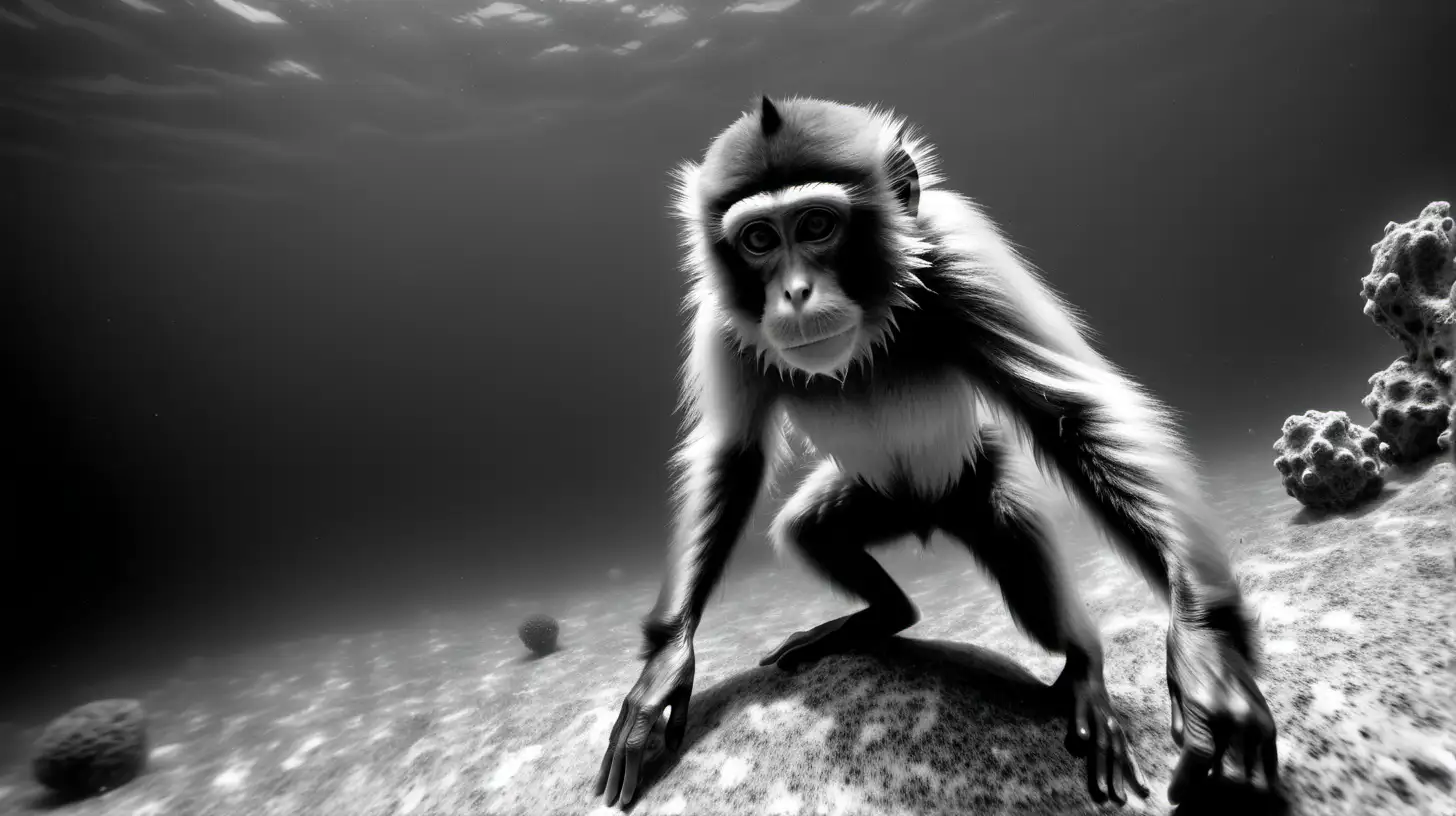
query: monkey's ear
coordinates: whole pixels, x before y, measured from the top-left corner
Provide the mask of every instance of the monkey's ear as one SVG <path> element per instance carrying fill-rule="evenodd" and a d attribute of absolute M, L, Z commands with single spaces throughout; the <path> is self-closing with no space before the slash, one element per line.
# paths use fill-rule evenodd
<path fill-rule="evenodd" d="M 761 109 L 760 116 L 762 132 L 765 137 L 773 136 L 782 127 L 782 117 L 767 95 L 762 95 L 761 100 Z"/>
<path fill-rule="evenodd" d="M 912 219 L 917 218 L 920 193 L 920 186 L 918 169 L 908 152 L 904 147 L 903 139 L 897 141 L 886 160 L 886 173 L 891 190 Z"/>

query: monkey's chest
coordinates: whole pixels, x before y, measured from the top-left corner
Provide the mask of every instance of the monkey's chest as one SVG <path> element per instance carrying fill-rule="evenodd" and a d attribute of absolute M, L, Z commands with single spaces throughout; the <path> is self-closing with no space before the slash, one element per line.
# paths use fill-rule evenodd
<path fill-rule="evenodd" d="M 873 486 L 886 491 L 907 484 L 926 497 L 936 497 L 951 487 L 978 453 L 980 438 L 975 387 L 960 375 L 947 375 L 926 381 L 884 385 L 864 392 L 812 399 L 798 398 L 787 401 L 786 410 L 794 430 L 805 436 L 817 453 L 832 458 L 843 471 L 857 475 Z"/>

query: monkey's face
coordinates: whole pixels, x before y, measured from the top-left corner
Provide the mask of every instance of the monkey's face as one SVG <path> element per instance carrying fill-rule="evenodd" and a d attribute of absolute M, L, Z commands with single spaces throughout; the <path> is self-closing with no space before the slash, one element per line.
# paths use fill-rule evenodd
<path fill-rule="evenodd" d="M 731 207 L 723 219 L 723 238 L 731 245 L 746 276 L 763 282 L 763 301 L 758 327 L 762 343 L 788 366 L 809 374 L 832 375 L 846 368 L 859 350 L 865 311 L 844 291 L 834 270 L 836 259 L 845 246 L 852 217 L 849 198 L 832 185 L 808 185 L 770 194 L 750 197 Z"/>
<path fill-rule="evenodd" d="M 914 308 L 910 292 L 922 286 L 914 271 L 928 264 L 920 255 L 931 247 L 920 240 L 917 219 L 921 171 L 904 123 L 883 112 L 803 97 L 776 104 L 764 98 L 759 110 L 745 115 L 715 139 L 700 165 L 689 161 L 679 168 L 677 210 L 685 225 L 688 267 L 694 275 L 694 299 L 711 302 L 741 351 L 755 351 L 760 361 L 785 372 L 843 378 L 854 364 L 870 367 L 878 349 L 888 346 L 896 326 L 896 308 Z"/>

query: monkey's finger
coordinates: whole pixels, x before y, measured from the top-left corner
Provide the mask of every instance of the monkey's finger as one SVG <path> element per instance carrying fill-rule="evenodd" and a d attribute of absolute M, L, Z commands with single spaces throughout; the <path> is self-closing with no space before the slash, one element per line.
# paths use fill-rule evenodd
<path fill-rule="evenodd" d="M 1106 769 L 1105 783 L 1110 799 L 1119 805 L 1125 804 L 1127 800 L 1123 778 L 1121 752 L 1113 746 L 1105 763 Z"/>
<path fill-rule="evenodd" d="M 1233 740 L 1234 730 L 1234 723 L 1220 717 L 1212 725 L 1210 729 L 1213 738 L 1214 752 L 1210 769 L 1210 774 L 1214 776 L 1221 776 L 1223 772 L 1223 760 Z"/>
<path fill-rule="evenodd" d="M 1087 764 L 1087 772 L 1089 792 L 1095 802 L 1100 803 L 1105 802 L 1108 798 L 1108 792 L 1104 788 L 1105 781 L 1107 774 L 1107 736 L 1104 729 L 1097 727 L 1094 723 L 1091 734 L 1092 742 L 1088 745 Z"/>
<path fill-rule="evenodd" d="M 1278 787 L 1278 754 L 1276 741 L 1272 736 L 1262 747 L 1262 754 L 1267 787 L 1272 791 Z"/>
<path fill-rule="evenodd" d="M 602 796 L 606 787 L 613 760 L 616 754 L 616 750 L 621 730 L 628 717 L 628 703 L 624 701 L 618 718 L 612 729 L 603 758 L 595 786 L 594 796 Z"/>
<path fill-rule="evenodd" d="M 1085 694 L 1075 694 L 1073 724 L 1077 738 L 1086 743 L 1091 738 L 1090 713 L 1090 705 Z"/>
<path fill-rule="evenodd" d="M 1182 707 L 1182 696 L 1176 685 L 1170 684 L 1170 699 L 1172 708 L 1171 723 L 1171 736 L 1177 746 L 1181 748 L 1184 743 L 1184 717 Z"/>
<path fill-rule="evenodd" d="M 1243 751 L 1244 768 L 1246 781 L 1252 783 L 1258 761 L 1259 750 L 1264 739 L 1260 733 L 1251 729 L 1245 732 Z"/>
<path fill-rule="evenodd" d="M 681 686 L 669 699 L 668 704 L 671 710 L 664 736 L 666 747 L 671 751 L 675 752 L 679 750 L 685 737 L 688 717 L 688 709 L 691 696 L 690 689 Z"/>
<path fill-rule="evenodd" d="M 624 727 L 620 729 L 618 736 L 613 742 L 613 751 L 610 769 L 605 790 L 605 805 L 610 806 L 615 804 L 621 792 L 622 782 L 625 769 L 626 752 L 627 744 L 631 729 L 629 724 L 636 720 L 640 715 L 635 706 L 631 706 L 629 712 L 624 712 Z"/>
<path fill-rule="evenodd" d="M 620 802 L 623 807 L 630 804 L 637 790 L 646 747 L 652 726 L 656 723 L 661 712 L 655 708 L 645 707 L 638 712 L 625 737 L 622 764 L 623 771 L 620 798 Z"/>
<path fill-rule="evenodd" d="M 1129 749 L 1124 735 L 1119 727 L 1111 731 L 1110 754 L 1108 761 L 1108 773 L 1107 780 L 1109 793 L 1114 801 L 1120 804 L 1125 804 L 1127 800 L 1126 790 Z"/>
<path fill-rule="evenodd" d="M 1210 776 L 1217 777 L 1222 776 L 1223 772 L 1223 762 L 1228 746 L 1227 739 L 1217 743 L 1216 744 L 1209 771 Z"/>
<path fill-rule="evenodd" d="M 1132 745 L 1129 741 L 1125 755 L 1127 778 L 1133 789 L 1140 798 L 1147 799 L 1151 792 L 1146 780 L 1137 763 Z"/>
<path fill-rule="evenodd" d="M 643 758 L 645 751 L 646 735 L 639 738 L 628 740 L 623 765 L 623 775 L 620 802 L 621 806 L 625 807 L 631 803 L 638 789 Z"/>

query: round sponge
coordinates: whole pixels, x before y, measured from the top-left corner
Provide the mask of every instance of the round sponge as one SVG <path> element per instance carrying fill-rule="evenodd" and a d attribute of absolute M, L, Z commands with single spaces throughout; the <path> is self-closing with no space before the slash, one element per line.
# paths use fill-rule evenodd
<path fill-rule="evenodd" d="M 1370 247 L 1373 260 L 1371 271 L 1362 278 L 1361 294 L 1367 301 L 1363 312 L 1404 346 L 1407 356 L 1416 362 L 1436 366 L 1450 373 L 1452 354 L 1450 330 L 1453 319 L 1448 297 L 1456 277 L 1456 225 L 1449 202 L 1434 202 L 1425 207 L 1418 218 L 1405 224 L 1387 223 L 1383 239 Z"/>
<path fill-rule="evenodd" d="M 519 636 L 523 643 L 534 653 L 538 655 L 548 654 L 555 650 L 559 633 L 559 627 L 555 619 L 547 615 L 537 614 L 526 619 L 519 628 Z"/>
<path fill-rule="evenodd" d="M 1376 419 L 1369 428 L 1380 440 L 1390 446 L 1392 463 L 1414 463 L 1439 450 L 1439 437 L 1449 426 L 1452 407 L 1450 393 L 1452 378 L 1450 371 L 1400 358 L 1385 369 L 1371 376 L 1368 381 L 1373 389 L 1361 402 Z"/>
<path fill-rule="evenodd" d="M 1343 510 L 1378 494 L 1383 487 L 1384 455 L 1388 448 L 1370 431 L 1351 421 L 1345 411 L 1323 412 L 1311 410 L 1301 415 L 1290 416 L 1284 423 L 1282 436 L 1272 446 L 1280 455 L 1274 461 L 1288 494 L 1307 506 L 1323 509 Z"/>

